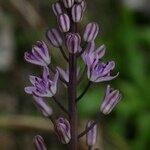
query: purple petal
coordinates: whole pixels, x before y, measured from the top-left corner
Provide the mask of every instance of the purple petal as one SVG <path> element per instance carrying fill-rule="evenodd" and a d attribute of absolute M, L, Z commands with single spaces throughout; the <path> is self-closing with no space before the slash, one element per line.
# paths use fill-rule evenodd
<path fill-rule="evenodd" d="M 104 75 L 109 73 L 109 72 L 115 68 L 115 62 L 113 61 L 111 61 L 106 64 L 104 69 L 103 72 Z"/>
<path fill-rule="evenodd" d="M 25 89 L 24 89 L 27 94 L 33 94 L 33 92 L 34 92 L 36 88 L 32 86 L 33 87 L 29 86 L 31 87 L 25 87 Z"/>
<path fill-rule="evenodd" d="M 42 79 L 35 76 L 30 75 L 29 78 L 30 81 L 34 86 L 37 81 L 41 81 Z"/>
<path fill-rule="evenodd" d="M 105 55 L 106 49 L 105 45 L 104 45 L 100 46 L 100 47 L 96 49 L 96 53 L 98 54 L 99 59 L 100 59 Z"/>
<path fill-rule="evenodd" d="M 111 76 L 101 77 L 95 80 L 94 82 L 96 82 L 109 81 L 115 79 L 119 74 L 118 72 L 115 76 Z"/>
<path fill-rule="evenodd" d="M 57 88 L 57 84 L 59 76 L 59 72 L 57 70 L 56 73 L 54 77 L 53 82 L 51 86 L 51 91 L 53 95 L 56 94 Z"/>
<path fill-rule="evenodd" d="M 43 78 L 44 80 L 48 80 L 50 78 L 49 73 L 49 68 L 48 67 L 44 67 L 43 70 Z"/>
<path fill-rule="evenodd" d="M 95 49 L 95 42 L 93 40 L 91 43 L 90 41 L 87 45 L 87 47 L 85 51 L 85 52 L 90 53 L 88 52 L 93 52 Z"/>
<path fill-rule="evenodd" d="M 37 65 L 39 65 L 43 66 L 43 62 L 42 64 L 32 53 L 26 52 L 25 51 L 24 57 L 27 62 Z M 45 65 L 45 64 L 44 63 L 44 65 Z"/>

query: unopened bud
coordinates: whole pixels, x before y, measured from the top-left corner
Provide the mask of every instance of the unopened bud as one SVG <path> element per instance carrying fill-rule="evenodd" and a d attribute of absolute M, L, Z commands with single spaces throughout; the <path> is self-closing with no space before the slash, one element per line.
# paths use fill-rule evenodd
<path fill-rule="evenodd" d="M 97 125 L 95 125 L 86 135 L 86 141 L 88 146 L 94 146 L 96 144 L 97 136 Z M 86 128 L 90 127 L 94 122 L 95 121 L 89 121 L 86 126 Z"/>
<path fill-rule="evenodd" d="M 54 125 L 55 131 L 60 141 L 64 144 L 68 144 L 69 143 L 71 138 L 70 129 L 70 124 L 68 120 L 63 118 L 59 118 L 58 121 L 57 119 Z"/>
<path fill-rule="evenodd" d="M 86 27 L 85 29 L 83 39 L 84 37 L 84 41 L 89 42 L 90 42 L 94 41 L 98 33 L 99 29 L 99 28 L 97 23 L 89 23 Z"/>
<path fill-rule="evenodd" d="M 57 3 L 52 4 L 52 9 L 55 15 L 57 16 L 63 13 L 63 8 L 61 3 L 59 2 L 55 2 Z"/>
<path fill-rule="evenodd" d="M 67 35 L 66 44 L 66 45 L 70 53 L 77 53 L 78 52 L 80 48 L 81 38 L 79 34 L 75 33 L 70 33 Z"/>
<path fill-rule="evenodd" d="M 110 113 L 111 113 L 111 112 L 114 108 L 119 102 L 121 100 L 122 96 L 118 90 L 113 90 L 108 84 L 106 91 L 105 97 L 103 102 L 101 106 L 101 112 L 105 114 L 106 115 Z"/>
<path fill-rule="evenodd" d="M 74 2 L 74 0 L 62 0 L 65 7 L 67 8 L 71 8 L 73 6 Z"/>
<path fill-rule="evenodd" d="M 61 31 L 64 32 L 68 32 L 70 28 L 70 20 L 68 15 L 66 14 L 62 14 L 58 16 L 58 24 L 60 28 Z"/>
<path fill-rule="evenodd" d="M 83 16 L 83 9 L 81 4 L 75 4 L 72 8 L 72 13 L 71 11 L 72 15 L 72 20 L 77 23 L 78 22 L 80 22 L 82 20 Z"/>
<path fill-rule="evenodd" d="M 35 136 L 33 142 L 34 140 L 34 145 L 36 150 L 47 150 L 46 145 L 45 147 L 44 139 L 39 135 L 37 135 Z"/>
<path fill-rule="evenodd" d="M 63 41 L 60 31 L 57 29 L 54 28 L 49 30 L 46 32 L 46 35 L 51 44 L 55 47 L 60 47 L 62 45 Z"/>

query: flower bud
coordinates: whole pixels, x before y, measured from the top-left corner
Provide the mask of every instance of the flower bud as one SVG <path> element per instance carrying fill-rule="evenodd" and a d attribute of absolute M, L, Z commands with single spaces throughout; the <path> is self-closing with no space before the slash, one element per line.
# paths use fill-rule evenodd
<path fill-rule="evenodd" d="M 52 115 L 52 109 L 48 106 L 48 102 L 47 104 L 45 100 L 44 102 L 44 99 L 40 97 L 34 96 L 33 95 L 33 100 L 34 98 L 33 102 L 39 111 L 46 117 L 48 117 Z"/>
<path fill-rule="evenodd" d="M 109 86 L 111 85 L 108 85 L 106 91 L 105 97 L 100 109 L 102 110 L 100 111 L 106 115 L 110 113 L 119 102 L 121 100 L 122 96 L 118 90 L 114 90 Z"/>
<path fill-rule="evenodd" d="M 98 33 L 99 29 L 98 24 L 96 23 L 89 23 L 86 27 L 84 32 L 84 36 L 83 34 L 84 41 L 89 42 L 90 42 L 94 41 Z"/>
<path fill-rule="evenodd" d="M 71 138 L 70 129 L 70 124 L 67 119 L 62 118 L 58 118 L 60 119 L 57 119 L 54 125 L 55 131 L 60 141 L 64 144 L 68 144 L 69 143 Z"/>
<path fill-rule="evenodd" d="M 83 1 L 81 0 L 75 0 L 75 2 L 80 3 Z"/>
<path fill-rule="evenodd" d="M 70 28 L 70 20 L 68 15 L 66 14 L 62 14 L 58 16 L 58 24 L 60 28 L 61 31 L 64 32 L 68 32 Z"/>
<path fill-rule="evenodd" d="M 67 8 L 71 8 L 73 6 L 74 2 L 74 0 L 62 0 L 65 7 Z"/>
<path fill-rule="evenodd" d="M 85 0 L 81 0 L 83 1 L 80 3 L 82 7 L 83 11 L 83 13 L 86 9 L 87 4 Z"/>
<path fill-rule="evenodd" d="M 97 136 L 97 125 L 95 125 L 86 135 L 86 142 L 88 146 L 94 146 L 96 144 Z M 94 122 L 95 121 L 89 121 L 86 126 L 86 128 L 90 127 Z"/>
<path fill-rule="evenodd" d="M 55 2 L 57 3 L 52 4 L 52 9 L 55 15 L 57 16 L 63 13 L 63 8 L 61 3 L 59 2 Z"/>
<path fill-rule="evenodd" d="M 53 29 L 48 30 L 46 33 L 47 38 L 54 47 L 58 47 L 62 45 L 63 41 L 60 31 L 57 29 L 53 28 Z"/>
<path fill-rule="evenodd" d="M 79 23 L 82 19 L 83 15 L 83 9 L 81 4 L 75 4 L 72 8 L 71 12 L 72 16 L 72 20 L 77 23 L 78 21 Z"/>
<path fill-rule="evenodd" d="M 67 35 L 66 44 L 66 45 L 70 53 L 77 53 L 78 52 L 80 47 L 81 39 L 80 35 L 76 33 L 70 33 Z"/>
<path fill-rule="evenodd" d="M 51 58 L 50 58 L 47 45 L 46 46 L 45 42 L 41 41 L 39 41 L 35 44 L 37 45 L 34 45 L 31 52 L 25 52 L 25 53 L 24 57 L 26 61 L 33 64 L 42 66 L 46 66 L 50 64 L 51 60 Z"/>
<path fill-rule="evenodd" d="M 44 140 L 40 135 L 36 135 L 33 140 L 34 141 L 34 145 L 36 150 L 47 150 L 46 146 L 45 145 Z"/>

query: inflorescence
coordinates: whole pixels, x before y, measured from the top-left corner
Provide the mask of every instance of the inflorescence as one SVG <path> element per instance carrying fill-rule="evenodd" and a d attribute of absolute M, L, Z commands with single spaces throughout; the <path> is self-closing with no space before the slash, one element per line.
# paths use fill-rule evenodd
<path fill-rule="evenodd" d="M 33 101 L 38 110 L 46 117 L 50 119 L 53 123 L 55 132 L 59 139 L 62 144 L 70 144 L 70 150 L 77 150 L 77 145 L 78 139 L 85 135 L 86 135 L 86 142 L 90 150 L 95 145 L 97 136 L 97 123 L 99 122 L 102 115 L 107 115 L 111 112 L 121 99 L 121 95 L 119 91 L 112 88 L 108 84 L 106 91 L 103 102 L 100 107 L 100 117 L 95 121 L 92 120 L 88 121 L 84 131 L 78 135 L 77 126 L 77 104 L 86 93 L 88 90 L 91 84 L 99 82 L 109 81 L 117 77 L 118 73 L 116 75 L 112 75 L 112 72 L 115 67 L 115 61 L 109 61 L 104 63 L 102 59 L 105 55 L 106 49 L 105 45 L 96 48 L 95 41 L 99 31 L 99 25 L 95 22 L 91 22 L 86 25 L 83 35 L 80 34 L 77 27 L 78 23 L 82 21 L 83 15 L 86 9 L 87 4 L 85 0 L 59 0 L 52 5 L 52 9 L 57 19 L 58 28 L 54 28 L 46 30 L 46 36 L 51 45 L 59 49 L 62 55 L 68 64 L 68 66 L 65 70 L 57 66 L 55 67 L 52 65 L 51 58 L 48 47 L 44 41 L 38 41 L 33 47 L 31 51 L 25 53 L 25 60 L 30 63 L 42 67 L 43 72 L 42 76 L 39 77 L 31 75 L 29 77 L 32 86 L 25 87 L 25 93 L 33 95 Z M 62 99 L 57 97 L 56 96 L 59 79 L 68 90 L 68 101 L 69 105 L 67 110 L 61 103 Z M 44 98 L 48 98 L 52 97 L 56 103 L 64 112 L 68 117 L 66 118 L 61 117 L 57 119 L 53 119 L 53 111 L 52 109 Z M 77 86 L 82 80 L 86 72 L 89 82 L 82 93 L 77 98 Z M 36 135 L 34 139 L 35 148 L 38 150 L 47 150 L 43 139 L 40 135 Z M 77 65 L 77 61 L 80 57 L 85 64 L 85 68 L 82 73 Z"/>

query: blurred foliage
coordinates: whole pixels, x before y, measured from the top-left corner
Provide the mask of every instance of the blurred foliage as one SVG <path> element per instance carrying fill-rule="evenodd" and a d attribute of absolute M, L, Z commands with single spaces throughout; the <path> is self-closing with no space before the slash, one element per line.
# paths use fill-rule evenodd
<path fill-rule="evenodd" d="M 119 89 L 123 92 L 123 99 L 112 114 L 101 123 L 103 136 L 108 135 L 106 139 L 107 144 L 103 144 L 104 148 L 109 150 L 118 149 L 147 150 L 149 149 L 150 133 L 150 117 L 149 113 L 150 99 L 150 85 L 149 87 L 150 79 L 150 63 L 149 59 L 150 53 L 149 51 L 150 47 L 150 15 L 142 12 L 138 13 L 134 10 L 129 9 L 122 4 L 121 1 L 114 0 L 108 0 L 104 1 L 94 0 L 96 3 L 89 1 L 88 8 L 84 21 L 79 30 L 83 29 L 85 24 L 90 21 L 98 21 L 101 29 L 99 37 L 97 40 L 97 46 L 103 43 L 107 45 L 107 52 L 105 61 L 112 59 L 116 61 L 116 72 L 119 71 L 120 73 L 119 79 L 118 79 L 108 83 Z M 23 55 L 25 51 L 31 49 L 31 45 L 35 43 L 36 40 L 44 39 L 45 29 L 56 24 L 56 19 L 55 21 L 52 13 L 49 9 L 52 2 L 37 0 L 32 0 L 31 3 L 34 7 L 43 22 L 39 21 L 36 26 L 30 24 L 30 21 L 23 19 L 23 16 L 20 16 L 20 12 L 13 7 L 10 1 L 5 1 L 1 0 L 2 9 L 10 19 L 14 30 L 14 38 L 16 45 L 16 49 L 14 67 L 6 72 L 0 72 L 0 86 L 1 92 L 9 94 L 12 97 L 16 98 L 15 112 L 10 112 L 16 114 L 30 114 L 35 116 L 39 115 L 33 106 L 30 96 L 25 95 L 23 91 L 24 86 L 27 85 L 27 75 L 34 72 L 39 72 L 39 70 L 35 70 L 35 67 L 24 62 Z M 104 95 L 105 90 L 107 83 L 99 83 L 99 84 L 92 86 L 88 93 L 79 104 L 79 108 L 80 120 L 91 118 L 94 118 L 98 115 L 100 104 Z M 64 61 L 59 58 L 58 51 L 50 47 L 52 55 L 56 57 L 55 63 L 58 64 Z M 78 92 L 81 93 L 86 85 L 86 78 L 79 88 Z M 7 114 L 7 110 L 2 109 L 0 114 Z M 58 90 L 60 94 L 65 96 L 62 90 Z M 113 141 L 108 147 L 110 141 Z M 52 144 L 53 142 L 55 140 L 51 139 Z M 112 143 L 115 145 L 115 147 L 113 148 Z M 0 98 L 1 102 L 4 98 Z M 47 138 L 50 138 L 49 134 Z"/>

